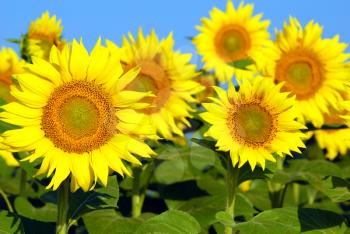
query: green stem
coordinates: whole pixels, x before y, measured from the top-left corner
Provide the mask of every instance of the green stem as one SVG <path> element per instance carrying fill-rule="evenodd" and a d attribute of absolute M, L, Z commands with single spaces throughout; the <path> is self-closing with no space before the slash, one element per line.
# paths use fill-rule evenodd
<path fill-rule="evenodd" d="M 238 180 L 239 170 L 237 167 L 233 167 L 232 162 L 230 156 L 228 161 L 227 168 L 227 175 L 226 180 L 228 192 L 227 194 L 226 209 L 226 213 L 228 213 L 231 217 L 234 223 L 234 219 L 235 215 L 234 214 L 235 204 L 236 188 L 237 190 Z M 225 234 L 232 234 L 232 227 L 226 225 L 225 230 Z"/>
<path fill-rule="evenodd" d="M 56 234 L 66 234 L 68 233 L 67 216 L 69 205 L 69 181 L 67 178 L 61 185 L 58 191 L 58 210 L 57 223 Z"/>
<path fill-rule="evenodd" d="M 25 170 L 21 169 L 20 172 L 20 195 L 24 195 L 26 188 L 26 186 L 27 174 Z"/>
<path fill-rule="evenodd" d="M 140 177 L 142 170 L 143 169 L 139 167 L 135 167 L 134 169 L 133 167 L 133 175 L 134 179 L 133 179 L 132 198 L 132 217 L 137 217 L 141 215 L 144 198 L 144 196 L 141 196 L 140 193 Z"/>
<path fill-rule="evenodd" d="M 7 197 L 7 196 L 4 191 L 0 188 L 0 194 L 3 198 L 7 206 L 9 211 L 13 213 L 14 211 L 12 206 L 10 202 Z"/>

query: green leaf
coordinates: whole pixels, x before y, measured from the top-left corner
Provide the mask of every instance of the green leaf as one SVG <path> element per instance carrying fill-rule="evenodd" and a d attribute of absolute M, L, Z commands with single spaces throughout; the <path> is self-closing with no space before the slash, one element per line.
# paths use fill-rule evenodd
<path fill-rule="evenodd" d="M 46 222 L 55 222 L 57 218 L 57 205 L 51 203 L 47 203 L 43 206 L 38 208 L 34 207 L 26 198 L 21 197 L 17 197 L 15 200 L 14 204 L 16 211 L 18 214 L 27 218 L 39 221 Z"/>
<path fill-rule="evenodd" d="M 214 151 L 216 151 L 216 141 L 208 140 L 204 139 L 200 139 L 192 138 L 191 141 L 206 148 L 210 149 Z M 222 153 L 224 152 L 219 152 Z"/>
<path fill-rule="evenodd" d="M 11 234 L 24 233 L 23 228 L 21 221 L 18 217 L 11 213 L 6 211 L 0 211 L 0 233 L 3 234 Z"/>
<path fill-rule="evenodd" d="M 70 204 L 68 213 L 71 218 L 77 218 L 84 214 L 92 211 L 97 209 L 116 208 L 119 197 L 119 191 L 118 182 L 116 176 L 109 176 L 107 187 L 101 187 L 97 188 L 92 191 L 88 192 L 83 192 L 79 190 L 70 196 Z"/>
<path fill-rule="evenodd" d="M 289 166 L 283 169 L 284 170 L 279 170 L 275 172 L 271 180 L 272 182 L 284 184 L 297 181 L 303 181 L 308 182 L 315 178 L 323 178 L 326 176 L 335 176 L 342 177 L 342 171 L 336 164 L 322 160 L 312 160 L 299 159 L 295 160 L 289 160 Z"/>
<path fill-rule="evenodd" d="M 345 180 L 341 178 L 337 177 L 328 177 L 328 178 L 324 180 L 320 183 L 315 181 L 312 185 L 317 188 L 332 200 L 333 202 L 338 203 L 348 201 L 350 200 L 350 183 Z"/>
<path fill-rule="evenodd" d="M 219 212 L 225 210 L 226 200 L 226 194 L 219 193 L 216 195 L 208 196 L 204 196 L 196 198 L 191 199 L 186 201 L 172 201 L 166 200 L 167 204 L 170 209 L 175 209 L 187 212 L 197 220 L 203 228 L 207 228 L 213 224 L 217 221 L 215 216 Z M 253 208 L 252 203 L 241 193 L 237 193 L 235 203 L 235 216 L 243 216 L 248 219 L 252 217 L 254 213 L 258 212 Z"/>
<path fill-rule="evenodd" d="M 18 39 L 8 38 L 4 40 L 6 40 L 6 41 L 11 43 L 20 44 L 21 40 Z"/>
<path fill-rule="evenodd" d="M 294 207 L 287 207 L 285 208 L 281 208 L 264 211 L 250 220 L 246 222 L 233 225 L 233 230 L 238 231 L 242 234 L 250 234 L 254 233 L 265 234 L 271 234 L 288 233 L 292 234 L 303 233 L 343 233 L 346 228 L 345 220 L 342 216 L 332 212 L 323 210 L 308 208 L 304 208 L 298 209 Z"/>
<path fill-rule="evenodd" d="M 190 173 L 189 174 L 188 166 L 187 162 L 182 158 L 175 158 L 177 159 L 162 162 L 155 170 L 154 175 L 157 182 L 165 184 L 171 184 L 182 181 L 191 179 L 192 177 Z"/>
<path fill-rule="evenodd" d="M 256 168 L 252 171 L 250 166 L 247 162 L 246 164 L 242 166 L 239 170 L 239 175 L 238 184 L 248 180 L 259 179 L 264 179 L 268 178 L 272 176 L 272 172 L 268 169 L 262 170 L 262 168 L 260 167 L 254 167 Z"/>
<path fill-rule="evenodd" d="M 200 225 L 193 217 L 186 213 L 181 211 L 175 210 L 169 210 L 157 216 L 151 218 L 143 223 L 139 227 L 134 234 L 156 233 L 179 234 L 193 234 L 200 233 L 201 229 Z"/>
<path fill-rule="evenodd" d="M 308 208 L 303 208 L 298 210 L 298 216 L 301 228 L 301 232 L 310 234 L 311 233 L 343 233 L 347 229 L 344 217 L 340 215 L 333 212 L 324 210 Z"/>
<path fill-rule="evenodd" d="M 247 67 L 250 65 L 254 64 L 254 60 L 253 60 L 249 58 L 245 59 L 236 61 L 230 62 L 228 64 L 233 67 L 236 68 L 244 70 L 247 70 Z"/>
<path fill-rule="evenodd" d="M 267 184 L 265 180 L 255 180 L 250 187 L 249 191 L 244 193 L 246 197 L 250 198 L 249 199 L 257 209 L 262 210 L 266 210 L 271 208 L 271 201 L 269 197 L 269 192 Z"/>
<path fill-rule="evenodd" d="M 226 226 L 230 226 L 234 225 L 234 222 L 231 216 L 227 213 L 223 211 L 219 211 L 221 212 L 216 213 L 215 217 L 217 221 L 221 223 Z"/>
<path fill-rule="evenodd" d="M 83 215 L 83 220 L 87 230 L 89 234 L 99 234 L 103 233 L 112 234 L 133 234 L 141 223 L 143 222 L 143 218 L 132 219 L 134 218 L 125 218 L 113 209 L 104 209 L 102 210 L 96 210 Z"/>

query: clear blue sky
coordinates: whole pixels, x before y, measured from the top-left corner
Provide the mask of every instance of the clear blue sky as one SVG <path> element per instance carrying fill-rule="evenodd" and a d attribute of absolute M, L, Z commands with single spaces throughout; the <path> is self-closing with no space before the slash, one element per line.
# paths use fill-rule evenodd
<path fill-rule="evenodd" d="M 170 31 L 174 31 L 175 47 L 184 52 L 194 52 L 194 47 L 186 37 L 196 35 L 195 25 L 199 25 L 201 17 L 208 16 L 208 12 L 215 6 L 221 9 L 225 9 L 226 1 L 192 0 L 178 0 L 174 1 L 166 0 L 146 0 L 142 1 L 120 0 L 94 0 L 7 0 L 1 0 L 0 5 L 1 9 L 0 20 L 0 46 L 10 46 L 16 48 L 16 46 L 5 42 L 2 38 L 17 38 L 26 31 L 30 22 L 40 16 L 46 10 L 62 19 L 64 37 L 69 40 L 82 37 L 86 46 L 91 49 L 98 36 L 120 43 L 121 37 L 129 31 L 136 33 L 139 26 L 143 27 L 145 32 L 149 32 L 154 27 L 159 36 L 165 37 Z M 339 33 L 342 42 L 350 43 L 350 31 L 349 27 L 350 17 L 349 11 L 350 5 L 350 0 L 283 0 L 248 0 L 244 2 L 255 4 L 255 13 L 264 12 L 264 19 L 271 20 L 270 32 L 274 32 L 274 28 L 281 28 L 284 21 L 291 15 L 296 17 L 304 24 L 313 19 L 324 26 L 324 36 L 332 36 Z M 238 5 L 239 1 L 234 0 L 234 4 Z M 199 60 L 195 56 L 194 63 Z"/>

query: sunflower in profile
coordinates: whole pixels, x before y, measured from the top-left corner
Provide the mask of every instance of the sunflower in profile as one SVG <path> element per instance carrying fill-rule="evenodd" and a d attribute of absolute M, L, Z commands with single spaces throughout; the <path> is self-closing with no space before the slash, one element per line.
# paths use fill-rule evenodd
<path fill-rule="evenodd" d="M 61 183 L 71 175 L 71 190 L 75 192 L 80 186 L 85 192 L 93 187 L 98 178 L 102 184 L 106 186 L 109 170 L 115 171 L 122 175 L 130 175 L 122 160 L 135 164 L 141 164 L 134 154 L 144 157 L 150 157 L 154 152 L 141 140 L 149 134 L 153 134 L 152 128 L 142 123 L 143 116 L 133 109 L 141 107 L 137 102 L 151 94 L 147 92 L 124 91 L 124 89 L 138 74 L 139 68 L 134 68 L 124 73 L 118 56 L 110 54 L 107 48 L 100 45 L 100 39 L 90 54 L 86 50 L 83 44 L 73 40 L 72 46 L 66 45 L 61 52 L 56 46 L 52 47 L 49 61 L 33 56 L 33 64 L 28 64 L 25 72 L 16 76 L 19 87 L 15 86 L 11 87 L 11 93 L 18 101 L 10 103 L 1 107 L 4 111 L 0 113 L 1 120 L 19 126 L 19 129 L 6 131 L 3 135 L 5 145 L 9 146 L 14 151 L 28 151 L 33 153 L 24 160 L 33 161 L 37 159 L 43 159 L 37 174 L 53 175 L 48 188 L 57 189 Z"/>
<path fill-rule="evenodd" d="M 340 92 L 344 91 L 346 83 L 349 77 L 345 64 L 349 57 L 349 54 L 344 54 L 347 44 L 339 42 L 338 35 L 331 39 L 322 39 L 322 28 L 317 24 L 311 21 L 303 29 L 297 19 L 291 17 L 289 25 L 285 23 L 283 32 L 277 32 L 276 36 L 276 40 L 269 53 L 272 62 L 267 64 L 266 71 L 266 75 L 274 78 L 276 83 L 284 82 L 282 90 L 289 92 L 296 97 L 296 109 L 298 113 L 298 119 L 302 122 L 310 121 L 314 126 L 319 127 L 324 123 L 324 114 L 329 112 L 329 108 L 338 109 L 337 105 L 342 99 Z"/>
<path fill-rule="evenodd" d="M 202 74 L 195 79 L 198 83 L 202 85 L 204 89 L 202 91 L 195 95 L 195 96 L 199 103 L 201 103 L 208 100 L 209 97 L 213 97 L 215 93 L 215 91 L 213 88 L 213 86 L 215 86 L 217 82 L 217 81 L 216 77 L 212 74 Z"/>
<path fill-rule="evenodd" d="M 13 100 L 13 98 L 10 94 L 10 86 L 12 83 L 12 76 L 15 74 L 21 73 L 23 68 L 24 62 L 20 60 L 19 59 L 16 53 L 10 48 L 2 48 L 0 51 L 0 96 L 4 101 L 8 102 Z"/>
<path fill-rule="evenodd" d="M 39 57 L 45 59 L 49 58 L 50 51 L 52 46 L 55 45 L 57 48 L 62 49 L 64 45 L 61 37 L 62 33 L 61 20 L 57 20 L 55 15 L 50 18 L 49 12 L 44 12 L 40 18 L 30 24 L 28 32 L 26 36 L 27 50 L 29 57 L 34 56 Z"/>
<path fill-rule="evenodd" d="M 231 0 L 227 1 L 226 13 L 216 8 L 210 12 L 210 18 L 202 18 L 202 25 L 196 28 L 201 32 L 192 40 L 197 48 L 199 54 L 203 56 L 202 60 L 204 63 L 204 69 L 208 71 L 214 69 L 217 77 L 221 81 L 230 81 L 234 75 L 239 79 L 252 77 L 257 70 L 264 66 L 267 60 L 265 54 L 262 52 L 267 44 L 270 43 L 268 30 L 269 22 L 268 20 L 261 21 L 262 14 L 253 16 L 253 5 L 241 3 L 236 10 Z M 247 70 L 232 67 L 229 63 L 233 63 L 242 60 L 250 60 L 256 65 L 251 65 Z"/>
<path fill-rule="evenodd" d="M 350 99 L 349 90 L 342 95 L 347 100 L 340 103 L 340 109 L 338 110 L 331 109 L 328 113 L 324 115 L 324 119 L 325 119 L 324 123 L 329 126 L 346 126 L 349 128 L 333 129 L 322 129 L 314 131 L 314 135 L 316 140 L 321 148 L 326 150 L 326 157 L 331 160 L 333 160 L 339 155 L 344 156 L 350 148 Z"/>
<path fill-rule="evenodd" d="M 137 41 L 129 33 L 129 40 L 124 37 L 122 48 L 118 48 L 113 42 L 107 41 L 107 45 L 111 51 L 122 51 L 122 55 L 121 60 L 126 70 L 128 70 L 136 66 L 140 67 L 140 72 L 136 78 L 126 86 L 126 89 L 132 91 L 152 91 L 154 97 L 146 97 L 140 101 L 150 104 L 148 108 L 140 110 L 146 117 L 145 121 L 152 125 L 156 132 L 164 138 L 170 140 L 178 136 L 183 137 L 183 133 L 179 125 L 190 125 L 186 118 L 191 117 L 191 112 L 195 111 L 189 105 L 197 100 L 192 96 L 202 90 L 201 85 L 193 79 L 197 76 L 195 65 L 190 64 L 191 54 L 182 54 L 178 51 L 173 50 L 174 41 L 171 32 L 166 39 L 160 41 L 153 30 L 150 35 L 145 37 L 141 29 L 139 29 Z"/>
<path fill-rule="evenodd" d="M 239 91 L 236 91 L 234 86 L 229 82 L 228 93 L 216 86 L 215 88 L 219 98 L 212 98 L 213 102 L 202 104 L 207 111 L 200 116 L 211 125 L 205 136 L 209 136 L 217 140 L 216 147 L 221 151 L 229 151 L 233 166 L 238 165 L 239 168 L 248 162 L 254 171 L 256 164 L 260 164 L 263 169 L 265 168 L 265 160 L 276 161 L 272 154 L 275 153 L 280 156 L 286 154 L 291 155 L 291 150 L 300 153 L 299 147 L 305 147 L 302 139 L 305 135 L 299 130 L 305 127 L 295 120 L 294 99 L 288 97 L 288 93 L 280 93 L 281 85 L 276 85 L 269 79 L 258 77 L 253 81 L 245 80 L 240 83 Z"/>

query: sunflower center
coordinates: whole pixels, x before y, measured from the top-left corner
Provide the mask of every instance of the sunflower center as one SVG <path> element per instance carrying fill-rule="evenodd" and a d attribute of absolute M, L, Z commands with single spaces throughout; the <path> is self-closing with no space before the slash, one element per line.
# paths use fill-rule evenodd
<path fill-rule="evenodd" d="M 63 104 L 61 111 L 61 117 L 64 128 L 68 130 L 70 134 L 78 137 L 81 137 L 87 134 L 95 132 L 98 125 L 96 124 L 99 118 L 99 114 L 97 109 L 95 105 L 85 98 L 79 97 L 71 97 L 67 102 Z"/>
<path fill-rule="evenodd" d="M 55 146 L 66 152 L 82 153 L 91 151 L 97 149 L 111 139 L 116 130 L 115 129 L 116 125 L 115 110 L 108 95 L 102 88 L 92 83 L 81 81 L 73 81 L 62 86 L 54 90 L 49 99 L 47 105 L 43 108 L 42 127 L 46 136 L 52 141 Z"/>
<path fill-rule="evenodd" d="M 232 110 L 232 113 L 228 120 L 228 126 L 230 127 L 232 136 L 238 141 L 244 144 L 251 146 L 260 146 L 270 142 L 274 135 L 276 130 L 273 117 L 266 109 L 255 103 L 249 104 L 243 104 L 239 106 L 234 110 Z"/>
<path fill-rule="evenodd" d="M 159 63 L 158 59 L 151 60 L 146 60 L 138 62 L 137 65 L 140 66 L 141 70 L 139 74 L 127 87 L 128 90 L 141 91 L 139 92 L 151 91 L 156 97 L 146 97 L 139 102 L 143 102 L 151 104 L 151 107 L 142 110 L 147 114 L 151 114 L 154 113 L 159 112 L 169 98 L 171 89 L 170 87 L 171 85 L 170 80 L 167 75 L 165 70 Z"/>
<path fill-rule="evenodd" d="M 225 27 L 218 32 L 215 38 L 215 47 L 220 57 L 227 62 L 235 61 L 243 59 L 247 57 L 247 52 L 251 45 L 250 39 L 248 34 L 245 29 L 239 26 L 229 26 Z"/>
<path fill-rule="evenodd" d="M 276 78 L 279 82 L 285 80 L 284 91 L 292 91 L 293 94 L 296 94 L 296 99 L 306 99 L 314 95 L 321 86 L 323 79 L 323 70 L 321 64 L 315 59 L 310 55 L 304 53 L 298 52 L 288 54 L 284 55 L 277 63 L 276 68 Z"/>

